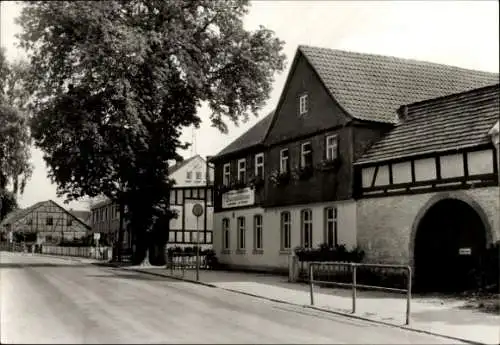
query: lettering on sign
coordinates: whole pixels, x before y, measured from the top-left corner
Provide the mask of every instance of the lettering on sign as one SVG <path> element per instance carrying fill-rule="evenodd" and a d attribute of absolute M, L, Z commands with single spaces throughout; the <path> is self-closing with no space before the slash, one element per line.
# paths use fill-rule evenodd
<path fill-rule="evenodd" d="M 471 255 L 471 248 L 460 248 L 459 251 L 459 255 Z"/>
<path fill-rule="evenodd" d="M 227 192 L 222 195 L 222 208 L 228 208 L 245 206 L 249 206 L 255 204 L 255 196 L 254 189 L 248 187 L 238 190 L 234 190 Z"/>

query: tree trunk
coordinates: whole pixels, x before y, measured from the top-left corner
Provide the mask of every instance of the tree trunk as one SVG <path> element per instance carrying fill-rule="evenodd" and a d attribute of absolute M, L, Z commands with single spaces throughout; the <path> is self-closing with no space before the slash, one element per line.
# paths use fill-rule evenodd
<path fill-rule="evenodd" d="M 122 261 L 123 243 L 123 233 L 124 213 L 124 204 L 122 200 L 120 200 L 119 207 L 119 226 L 118 233 L 117 254 L 117 261 L 120 262 Z"/>

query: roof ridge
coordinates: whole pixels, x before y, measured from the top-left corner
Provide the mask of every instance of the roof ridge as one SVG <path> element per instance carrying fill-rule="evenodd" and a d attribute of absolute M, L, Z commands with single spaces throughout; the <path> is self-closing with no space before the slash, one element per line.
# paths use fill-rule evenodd
<path fill-rule="evenodd" d="M 494 75 L 500 75 L 500 72 L 494 72 L 476 69 L 468 68 L 442 63 L 434 62 L 426 60 L 417 60 L 419 59 L 401 57 L 374 53 L 367 53 L 351 50 L 340 49 L 324 47 L 313 46 L 307 45 L 299 45 L 297 49 L 307 48 L 319 50 L 326 50 L 334 52 L 350 54 L 351 55 L 357 55 L 367 57 L 375 57 L 388 59 L 407 63 L 410 62 L 421 64 L 427 64 L 437 66 L 441 66 L 454 68 L 466 71 L 479 72 L 486 73 Z"/>

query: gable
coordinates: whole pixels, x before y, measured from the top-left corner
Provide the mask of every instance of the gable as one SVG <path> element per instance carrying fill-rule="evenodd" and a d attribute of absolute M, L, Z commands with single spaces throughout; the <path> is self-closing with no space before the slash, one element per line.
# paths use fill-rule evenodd
<path fill-rule="evenodd" d="M 70 218 L 86 230 L 91 228 L 80 219 L 55 202 L 51 200 L 46 200 L 48 201 L 39 202 L 25 209 L 10 220 L 10 223 L 13 227 L 22 224 L 26 224 L 28 219 L 33 218 L 34 213 L 40 212 L 42 214 L 49 212 L 52 213 L 61 213 L 67 216 L 63 219 Z"/>
<path fill-rule="evenodd" d="M 284 88 L 270 127 L 266 136 L 264 143 L 270 145 L 297 137 L 314 133 L 329 128 L 345 125 L 351 119 L 335 101 L 328 91 L 315 71 L 302 53 L 298 51 L 291 68 Z M 303 94 L 307 95 L 307 112 L 304 116 L 299 113 L 299 99 Z"/>
<path fill-rule="evenodd" d="M 192 157 L 185 161 L 181 162 L 182 166 L 176 169 L 169 177 L 176 181 L 175 187 L 192 186 L 200 186 L 206 184 L 206 172 L 207 170 L 206 161 L 199 155 Z M 190 173 L 190 176 L 187 174 Z"/>

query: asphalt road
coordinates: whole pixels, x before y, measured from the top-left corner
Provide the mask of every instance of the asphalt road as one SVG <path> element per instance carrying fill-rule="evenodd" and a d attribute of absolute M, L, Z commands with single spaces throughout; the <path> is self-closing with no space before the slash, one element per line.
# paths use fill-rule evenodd
<path fill-rule="evenodd" d="M 325 313 L 263 300 L 218 289 L 112 268 L 104 268 L 63 259 L 2 252 L 0 256 L 0 332 L 2 344 L 37 343 L 85 343 L 282 343 L 381 343 L 385 344 L 424 343 L 451 343 L 449 340 Z"/>

